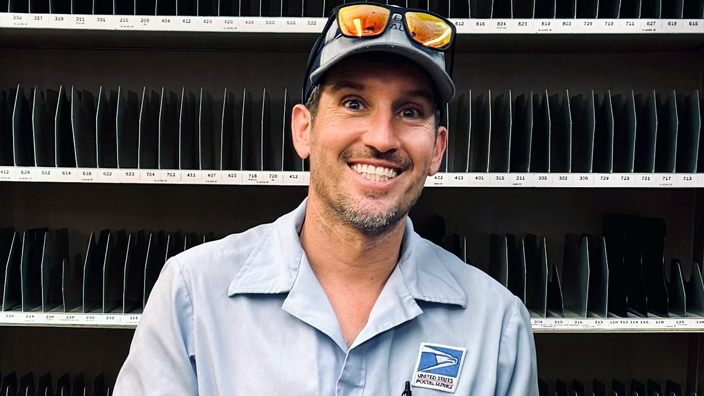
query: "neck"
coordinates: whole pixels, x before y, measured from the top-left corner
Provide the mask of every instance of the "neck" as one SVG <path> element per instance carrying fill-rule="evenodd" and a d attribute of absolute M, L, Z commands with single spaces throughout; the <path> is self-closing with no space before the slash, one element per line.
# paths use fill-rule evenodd
<path fill-rule="evenodd" d="M 369 235 L 344 223 L 323 203 L 309 196 L 304 224 L 301 233 L 301 243 L 312 268 L 323 288 L 336 284 L 350 290 L 363 290 L 380 292 L 397 263 L 405 226 L 405 218 L 382 235 Z"/>

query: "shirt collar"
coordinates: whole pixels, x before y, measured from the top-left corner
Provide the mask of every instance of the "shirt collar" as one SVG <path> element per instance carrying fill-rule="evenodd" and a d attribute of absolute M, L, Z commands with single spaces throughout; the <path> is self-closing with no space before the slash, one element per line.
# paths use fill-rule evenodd
<path fill-rule="evenodd" d="M 307 198 L 293 211 L 277 219 L 262 238 L 258 242 L 230 284 L 228 291 L 228 296 L 253 293 L 268 294 L 288 293 L 292 289 L 300 270 L 301 264 L 308 265 L 299 239 L 299 235 L 305 218 Z M 411 220 L 407 218 L 399 262 L 395 271 L 399 271 L 403 277 L 391 277 L 389 281 L 393 280 L 404 283 L 396 286 L 405 287 L 414 299 L 429 302 L 458 305 L 466 309 L 467 303 L 467 296 L 438 254 L 438 248 L 415 233 Z"/>

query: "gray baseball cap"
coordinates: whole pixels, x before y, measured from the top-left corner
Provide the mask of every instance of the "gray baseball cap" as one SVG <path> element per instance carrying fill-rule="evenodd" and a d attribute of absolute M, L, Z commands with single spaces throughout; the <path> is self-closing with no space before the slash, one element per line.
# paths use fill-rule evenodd
<path fill-rule="evenodd" d="M 454 45 L 444 52 L 422 46 L 409 38 L 406 32 L 402 14 L 393 11 L 395 7 L 392 8 L 389 24 L 382 34 L 376 37 L 354 38 L 347 37 L 342 34 L 338 26 L 336 15 L 332 15 L 325 29 L 314 46 L 309 58 L 307 74 L 305 78 L 304 93 L 304 104 L 313 88 L 324 74 L 340 61 L 350 56 L 368 52 L 384 52 L 396 54 L 407 58 L 417 64 L 427 72 L 439 93 L 442 104 L 448 103 L 453 97 L 455 93 L 455 86 L 451 76 L 451 62 L 446 62 L 446 53 L 454 57 Z"/>

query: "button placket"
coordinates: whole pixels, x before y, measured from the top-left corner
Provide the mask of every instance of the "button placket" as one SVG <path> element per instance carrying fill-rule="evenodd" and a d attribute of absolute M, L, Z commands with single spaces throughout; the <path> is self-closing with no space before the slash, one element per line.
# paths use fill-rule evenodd
<path fill-rule="evenodd" d="M 366 359 L 363 346 L 359 346 L 349 350 L 347 355 L 339 378 L 337 383 L 336 392 L 336 396 L 363 396 L 364 388 L 366 381 Z"/>

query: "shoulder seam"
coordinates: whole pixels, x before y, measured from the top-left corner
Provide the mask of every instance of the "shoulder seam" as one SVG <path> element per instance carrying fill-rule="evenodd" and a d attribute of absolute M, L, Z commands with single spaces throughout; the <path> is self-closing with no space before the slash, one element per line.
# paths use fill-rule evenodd
<path fill-rule="evenodd" d="M 515 295 L 512 295 L 511 315 L 510 316 L 502 332 L 501 339 L 501 344 L 503 344 L 506 337 L 506 334 L 512 322 L 513 322 L 518 310 L 517 307 L 517 302 L 520 301 Z"/>
<path fill-rule="evenodd" d="M 193 308 L 193 302 L 188 284 L 185 279 L 183 272 L 181 263 L 176 256 L 172 257 L 178 269 L 178 272 L 184 284 L 191 307 L 192 310 Z"/>

